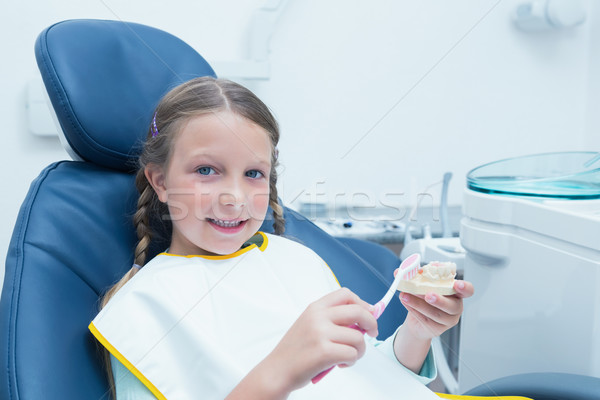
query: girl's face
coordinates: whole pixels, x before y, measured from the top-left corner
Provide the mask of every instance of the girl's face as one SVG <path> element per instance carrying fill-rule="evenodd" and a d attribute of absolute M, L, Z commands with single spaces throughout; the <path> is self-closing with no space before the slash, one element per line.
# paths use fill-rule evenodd
<path fill-rule="evenodd" d="M 265 217 L 269 201 L 269 177 L 271 166 L 271 144 L 267 132 L 259 126 L 240 116 L 230 112 L 218 112 L 195 117 L 186 122 L 175 138 L 169 164 L 164 168 L 153 165 L 146 167 L 146 175 L 161 201 L 168 205 L 173 227 L 173 233 L 170 248 L 171 253 L 183 255 L 223 255 L 235 252 L 259 229 Z"/>

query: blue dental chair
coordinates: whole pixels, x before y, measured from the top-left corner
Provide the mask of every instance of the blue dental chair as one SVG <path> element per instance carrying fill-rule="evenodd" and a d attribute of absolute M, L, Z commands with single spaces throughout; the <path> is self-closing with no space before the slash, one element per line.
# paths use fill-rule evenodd
<path fill-rule="evenodd" d="M 98 297 L 130 268 L 136 237 L 131 221 L 137 202 L 134 180 L 135 161 L 154 108 L 160 97 L 174 86 L 195 76 L 216 75 L 206 61 L 184 42 L 162 31 L 138 24 L 95 20 L 73 20 L 55 24 L 42 32 L 35 45 L 36 58 L 53 107 L 75 161 L 62 161 L 49 165 L 32 184 L 21 208 L 7 255 L 5 276 L 0 305 L 0 358 L 3 368 L 0 377 L 0 400 L 32 400 L 109 399 L 109 392 L 99 350 L 87 327 L 98 311 Z M 395 269 L 399 261 L 393 253 L 378 245 L 335 239 L 292 210 L 285 208 L 286 233 L 314 249 L 331 267 L 342 285 L 349 287 L 368 302 L 375 302 L 383 295 L 392 279 L 389 272 Z M 562 397 L 537 397 L 511 379 L 489 383 L 468 393 L 475 395 L 524 395 L 540 400 L 588 400 L 600 398 L 600 380 L 568 376 L 571 390 Z M 380 337 L 388 336 L 404 319 L 406 312 L 395 298 L 379 321 Z M 533 385 L 534 378 L 519 376 L 522 384 L 530 384 L 529 390 L 548 389 L 548 383 L 537 379 L 542 388 Z M 167 247 L 168 238 L 158 238 L 152 247 L 155 254 Z M 553 382 L 566 382 L 564 375 L 558 373 Z M 266 220 L 262 230 L 271 231 L 270 221 Z"/>
<path fill-rule="evenodd" d="M 55 24 L 42 32 L 35 45 L 37 62 L 54 110 L 75 161 L 62 161 L 49 165 L 32 184 L 20 211 L 7 256 L 5 277 L 0 304 L 0 357 L 3 369 L 0 379 L 0 398 L 10 400 L 108 399 L 108 386 L 97 345 L 86 327 L 97 313 L 99 296 L 131 267 L 136 238 L 131 220 L 138 200 L 134 182 L 135 159 L 141 147 L 154 108 L 163 94 L 178 84 L 195 77 L 216 74 L 207 62 L 187 44 L 165 32 L 139 24 L 96 20 L 73 20 Z M 393 277 L 384 275 L 372 265 L 385 265 L 386 271 L 397 266 L 399 259 L 383 247 L 375 246 L 360 255 L 318 228 L 304 217 L 286 208 L 286 233 L 314 249 L 331 267 L 342 285 L 349 287 L 367 301 L 376 302 L 385 292 Z M 406 311 L 395 298 L 390 309 L 381 317 L 379 330 L 382 337 L 389 335 L 404 318 Z M 169 245 L 166 237 L 156 239 L 152 252 L 157 253 Z M 272 221 L 266 220 L 262 230 L 272 232 Z"/>

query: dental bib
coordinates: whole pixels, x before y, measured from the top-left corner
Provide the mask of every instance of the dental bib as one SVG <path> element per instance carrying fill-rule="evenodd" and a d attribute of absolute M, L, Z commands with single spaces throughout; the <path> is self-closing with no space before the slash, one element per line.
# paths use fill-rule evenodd
<path fill-rule="evenodd" d="M 311 250 L 293 241 L 277 236 L 260 233 L 264 237 L 261 246 L 253 244 L 227 256 L 179 256 L 162 253 L 147 264 L 114 296 L 89 326 L 93 335 L 159 399 L 224 399 L 251 369 L 266 357 L 309 304 L 339 287 L 336 279 L 324 261 Z M 367 353 L 352 368 L 338 368 L 316 385 L 310 384 L 292 393 L 289 399 L 310 399 L 353 398 L 359 393 L 378 399 L 397 398 L 400 393 L 418 395 L 415 399 L 438 398 L 399 364 L 376 349 L 367 340 Z"/>

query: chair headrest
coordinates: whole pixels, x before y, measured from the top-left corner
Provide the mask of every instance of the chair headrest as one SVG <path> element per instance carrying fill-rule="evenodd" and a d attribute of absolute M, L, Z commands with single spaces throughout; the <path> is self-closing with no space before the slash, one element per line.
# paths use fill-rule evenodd
<path fill-rule="evenodd" d="M 174 36 L 158 29 L 134 23 L 104 20 L 68 20 L 53 25 L 42 31 L 35 44 L 36 59 L 48 94 L 68 145 L 81 159 L 103 166 L 124 171 L 131 171 L 146 135 L 153 111 L 161 97 L 169 90 L 183 82 L 199 76 L 215 76 L 213 69 L 193 48 Z"/>

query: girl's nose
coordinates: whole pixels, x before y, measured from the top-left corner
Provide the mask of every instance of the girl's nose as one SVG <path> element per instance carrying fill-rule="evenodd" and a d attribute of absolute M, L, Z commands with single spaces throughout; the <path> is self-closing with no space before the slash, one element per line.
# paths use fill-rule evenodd
<path fill-rule="evenodd" d="M 227 193 L 221 193 L 219 197 L 219 201 L 220 205 L 227 206 L 234 206 L 241 207 L 245 205 L 245 202 L 243 196 L 240 196 L 233 193 L 229 193 L 225 192 Z"/>
<path fill-rule="evenodd" d="M 242 185 L 236 182 L 231 182 L 223 192 L 219 196 L 219 204 L 223 206 L 230 206 L 241 207 L 245 206 L 246 198 Z"/>

